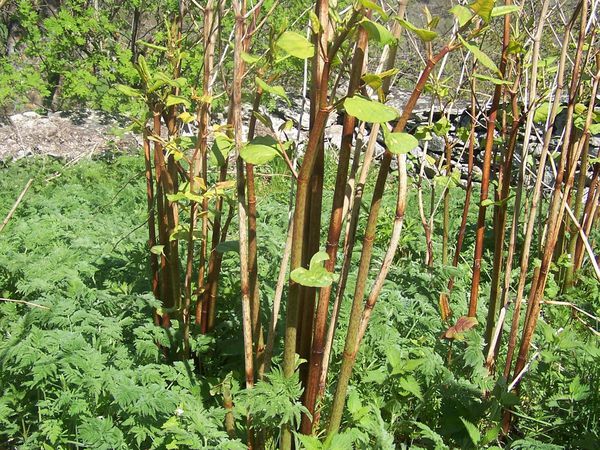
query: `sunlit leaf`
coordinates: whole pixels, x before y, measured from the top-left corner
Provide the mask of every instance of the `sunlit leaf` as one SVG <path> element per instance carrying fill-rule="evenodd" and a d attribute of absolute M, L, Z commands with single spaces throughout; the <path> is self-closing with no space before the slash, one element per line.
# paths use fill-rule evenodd
<path fill-rule="evenodd" d="M 364 7 L 371 10 L 375 11 L 381 16 L 383 20 L 387 20 L 388 16 L 382 8 L 376 2 L 369 0 L 359 0 L 359 3 Z"/>
<path fill-rule="evenodd" d="M 281 86 L 270 86 L 260 78 L 256 77 L 255 79 L 257 84 L 263 91 L 282 98 L 290 105 L 292 105 L 283 87 Z"/>
<path fill-rule="evenodd" d="M 276 46 L 278 47 L 290 55 L 302 59 L 306 59 L 313 56 L 315 50 L 313 44 L 308 41 L 305 37 L 296 32 L 286 31 L 279 38 L 276 42 Z"/>
<path fill-rule="evenodd" d="M 466 41 L 462 37 L 458 36 L 461 42 L 473 55 L 477 60 L 479 62 L 484 66 L 497 74 L 501 74 L 498 68 L 488 55 L 487 55 L 476 46 Z"/>
<path fill-rule="evenodd" d="M 256 165 L 266 164 L 272 160 L 280 154 L 277 145 L 277 141 L 273 138 L 269 136 L 261 136 L 254 139 L 240 150 L 240 156 L 248 163 Z"/>
<path fill-rule="evenodd" d="M 188 108 L 190 108 L 191 104 L 190 104 L 189 100 L 181 96 L 171 95 L 171 94 L 167 96 L 167 98 L 164 104 L 168 107 L 176 105 L 182 104 Z"/>
<path fill-rule="evenodd" d="M 359 23 L 367 32 L 369 38 L 377 42 L 382 45 L 391 45 L 396 39 L 392 33 L 388 29 L 381 25 L 375 22 L 365 18 Z"/>
<path fill-rule="evenodd" d="M 481 17 L 486 23 L 490 20 L 492 11 L 495 4 L 495 0 L 477 0 L 473 3 L 469 4 L 469 7 L 473 10 L 475 14 Z"/>
<path fill-rule="evenodd" d="M 394 108 L 379 102 L 371 100 L 361 96 L 355 96 L 344 100 L 344 108 L 348 114 L 363 121 L 373 123 L 384 123 L 395 119 L 399 117 L 399 112 Z"/>
<path fill-rule="evenodd" d="M 472 11 L 468 8 L 464 6 L 460 5 L 456 5 L 450 9 L 450 12 L 455 15 L 457 19 L 460 26 L 462 27 L 472 19 L 473 15 Z"/>
<path fill-rule="evenodd" d="M 477 325 L 477 319 L 473 317 L 462 316 L 457 320 L 456 324 L 448 328 L 442 335 L 443 338 L 448 339 L 461 339 L 464 332 L 468 331 Z"/>
<path fill-rule="evenodd" d="M 387 131 L 387 127 L 383 127 L 384 133 L 384 137 L 386 145 L 389 151 L 394 154 L 404 154 L 408 153 L 417 147 L 418 147 L 419 143 L 417 139 L 412 135 L 408 133 L 400 132 L 391 132 Z"/>
<path fill-rule="evenodd" d="M 311 287 L 325 287 L 331 285 L 334 280 L 334 275 L 323 267 L 322 263 L 328 260 L 329 258 L 328 254 L 323 251 L 318 252 L 311 258 L 308 270 L 302 267 L 299 267 L 293 270 L 290 274 L 292 280 L 301 285 Z"/>
<path fill-rule="evenodd" d="M 419 28 L 414 25 L 406 20 L 402 19 L 399 19 L 399 22 L 403 27 L 416 34 L 422 41 L 427 42 L 434 40 L 438 35 L 435 31 L 430 30 L 422 28 Z"/>
<path fill-rule="evenodd" d="M 241 53 L 241 57 L 243 61 L 247 64 L 254 64 L 258 62 L 261 58 L 242 51 Z"/>
<path fill-rule="evenodd" d="M 477 74 L 473 74 L 473 78 L 484 81 L 487 81 L 497 85 L 510 85 L 514 84 L 510 81 L 497 78 L 480 74 L 476 73 Z"/>
<path fill-rule="evenodd" d="M 503 6 L 498 6 L 493 8 L 490 15 L 492 17 L 497 17 L 516 12 L 518 12 L 521 10 L 520 6 L 516 5 L 501 5 Z"/>
<path fill-rule="evenodd" d="M 132 97 L 142 97 L 142 92 L 137 89 L 131 87 L 126 85 L 120 84 L 116 84 L 116 89 L 127 96 Z"/>

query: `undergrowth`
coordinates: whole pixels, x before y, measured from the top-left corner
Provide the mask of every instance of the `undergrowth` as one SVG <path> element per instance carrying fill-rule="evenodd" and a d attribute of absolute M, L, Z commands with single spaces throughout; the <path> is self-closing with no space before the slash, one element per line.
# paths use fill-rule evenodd
<path fill-rule="evenodd" d="M 30 449 L 93 448 L 97 449 L 130 448 L 243 448 L 243 418 L 251 412 L 256 429 L 262 430 L 267 443 L 275 442 L 282 423 L 298 423 L 302 411 L 298 378 L 286 379 L 277 367 L 251 391 L 240 388 L 244 373 L 238 363 L 243 352 L 239 300 L 239 256 L 234 250 L 224 254 L 218 326 L 213 336 L 197 338 L 193 343 L 196 360 L 167 361 L 157 344 L 170 345 L 180 341 L 177 327 L 167 330 L 152 323 L 152 308 L 158 306 L 149 291 L 145 223 L 146 217 L 141 160 L 134 156 L 117 156 L 66 167 L 52 160 L 21 161 L 2 169 L 0 216 L 4 217 L 28 178 L 35 177 L 33 187 L 0 237 L 0 291 L 3 298 L 29 301 L 35 305 L 0 301 L 0 447 Z M 453 275 L 456 283 L 450 301 L 456 317 L 463 316 L 470 282 L 470 265 L 426 267 L 423 262 L 424 239 L 414 196 L 410 198 L 402 243 L 357 360 L 342 433 L 323 443 L 314 437 L 297 436 L 299 448 L 491 448 L 502 444 L 511 448 L 594 448 L 600 437 L 600 348 L 597 338 L 566 308 L 548 305 L 538 331 L 535 357 L 524 380 L 521 404 L 500 376 L 489 376 L 483 367 L 481 329 L 470 330 L 461 341 L 452 342 L 439 339 L 444 328 L 438 312 L 439 295 Z M 287 218 L 288 181 L 275 166 L 259 183 L 259 279 L 276 280 Z M 600 288 L 592 278 L 583 280 L 561 297 L 549 287 L 551 298 L 575 302 L 597 316 L 600 312 Z M 517 414 L 520 439 L 500 444 L 498 439 L 501 408 L 509 408 Z M 390 230 L 382 229 L 374 258 L 382 260 Z M 460 189 L 452 191 L 452 217 L 459 217 L 463 193 Z M 262 301 L 268 306 L 276 286 L 261 283 Z M 229 435 L 224 426 L 226 413 L 231 413 L 240 427 Z M 333 354 L 338 356 L 343 348 L 343 333 L 337 333 Z M 393 214 L 393 199 L 385 197 L 384 214 Z M 345 324 L 349 305 L 343 305 L 339 324 Z M 233 410 L 224 408 L 224 397 L 232 395 Z M 327 173 L 325 193 L 333 184 L 333 175 Z M 464 252 L 472 252 L 473 242 L 467 239 Z M 339 361 L 334 355 L 332 373 L 336 373 Z M 333 392 L 329 389 L 323 401 L 330 403 Z M 441 234 L 441 225 L 436 223 L 435 234 Z"/>

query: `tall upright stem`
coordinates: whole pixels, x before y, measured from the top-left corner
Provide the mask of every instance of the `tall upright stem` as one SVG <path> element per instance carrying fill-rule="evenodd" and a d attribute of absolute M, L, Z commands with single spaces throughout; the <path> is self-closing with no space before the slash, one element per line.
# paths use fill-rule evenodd
<path fill-rule="evenodd" d="M 338 379 L 328 430 L 328 434 L 336 433 L 339 429 L 346 398 L 347 389 L 356 355 L 356 346 L 360 323 L 362 306 L 370 264 L 380 206 L 392 157 L 391 153 L 386 150 L 380 168 L 374 190 L 363 243 L 357 278 L 345 344 L 344 355 Z M 408 101 L 398 122 L 394 128 L 394 132 L 402 132 L 404 129 L 428 79 L 431 72 L 435 66 L 451 49 L 450 45 L 447 45 L 428 61 Z"/>
<path fill-rule="evenodd" d="M 478 297 L 481 273 L 481 262 L 483 254 L 485 227 L 485 219 L 487 207 L 484 203 L 488 196 L 491 171 L 491 163 L 497 114 L 500 102 L 503 86 L 501 85 L 496 85 L 492 102 L 488 116 L 488 120 L 483 162 L 480 201 L 476 232 L 471 291 L 469 303 L 468 314 L 471 317 L 476 317 Z M 504 16 L 504 29 L 501 60 L 499 68 L 502 79 L 505 74 L 507 62 L 508 48 L 510 41 L 510 13 Z M 493 310 L 494 316 L 496 307 L 494 299 L 490 299 L 489 309 Z M 506 0 L 505 4 L 510 5 L 512 1 Z"/>

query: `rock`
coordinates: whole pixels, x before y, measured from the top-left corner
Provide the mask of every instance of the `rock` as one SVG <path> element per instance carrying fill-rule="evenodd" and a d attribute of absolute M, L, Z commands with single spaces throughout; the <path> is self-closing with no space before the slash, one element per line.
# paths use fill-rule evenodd
<path fill-rule="evenodd" d="M 132 132 L 125 133 L 121 136 L 115 136 L 112 130 L 123 125 L 117 118 L 93 111 L 83 110 L 70 112 L 60 112 L 43 116 L 33 111 L 26 112 L 6 117 L 0 123 L 0 141 L 4 143 L 0 148 L 0 161 L 14 160 L 29 156 L 41 156 L 46 155 L 70 160 L 102 153 L 109 150 L 128 150 L 138 147 L 136 136 Z"/>

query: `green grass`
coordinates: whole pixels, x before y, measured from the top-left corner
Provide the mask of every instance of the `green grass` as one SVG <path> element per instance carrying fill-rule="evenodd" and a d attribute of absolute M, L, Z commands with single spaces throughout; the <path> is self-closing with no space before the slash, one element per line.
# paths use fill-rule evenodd
<path fill-rule="evenodd" d="M 22 160 L 2 169 L 0 217 L 4 217 L 27 180 L 34 176 L 35 182 L 0 238 L 0 291 L 3 297 L 33 302 L 48 309 L 0 301 L 0 448 L 47 449 L 78 448 L 244 448 L 244 415 L 249 411 L 273 443 L 281 422 L 295 420 L 300 411 L 299 388 L 295 380 L 285 380 L 278 371 L 251 392 L 241 389 L 243 373 L 239 291 L 239 255 L 231 251 L 224 255 L 217 329 L 212 337 L 197 337 L 193 343 L 203 367 L 198 372 L 193 361 L 168 363 L 156 345 L 180 340 L 177 325 L 169 332 L 153 326 L 151 310 L 156 306 L 149 291 L 145 221 L 147 217 L 142 159 L 137 156 L 121 156 L 84 162 L 68 168 L 52 160 Z M 496 433 L 501 405 L 517 410 L 519 433 L 525 438 L 505 444 L 514 448 L 592 447 L 600 436 L 600 347 L 596 338 L 563 308 L 546 307 L 535 343 L 540 353 L 524 380 L 522 403 L 506 390 L 506 382 L 483 371 L 482 338 L 477 328 L 452 346 L 438 338 L 443 330 L 437 301 L 451 274 L 456 276 L 456 286 L 450 300 L 456 318 L 465 313 L 470 279 L 473 229 L 469 228 L 464 250 L 465 260 L 455 269 L 439 265 L 442 225 L 436 220 L 434 234 L 436 265 L 432 270 L 424 266 L 424 238 L 418 214 L 416 192 L 412 185 L 402 242 L 374 315 L 355 367 L 339 448 L 400 448 L 401 443 L 416 448 L 475 448 L 466 420 L 480 432 L 479 446 Z M 258 189 L 259 271 L 264 324 L 268 315 L 285 237 L 289 181 L 281 167 L 273 166 L 268 177 L 261 177 Z M 372 271 L 373 277 L 384 255 L 394 211 L 394 181 L 392 176 L 384 201 Z M 354 280 L 352 272 L 335 342 L 330 383 L 323 403 L 330 404 L 342 348 Z M 561 299 L 574 301 L 597 315 L 600 308 L 599 288 L 592 278 L 585 278 Z M 230 439 L 224 429 L 223 387 L 228 386 L 234 396 L 237 436 Z M 452 246 L 460 218 L 464 191 L 452 189 Z M 331 203 L 334 174 L 326 173 L 324 211 Z M 485 306 L 489 277 L 484 266 L 481 303 Z M 315 442 L 303 441 L 305 448 L 319 448 Z M 235 240 L 236 229 L 233 225 L 229 239 Z M 322 222 L 325 230 L 329 217 L 324 214 Z"/>

